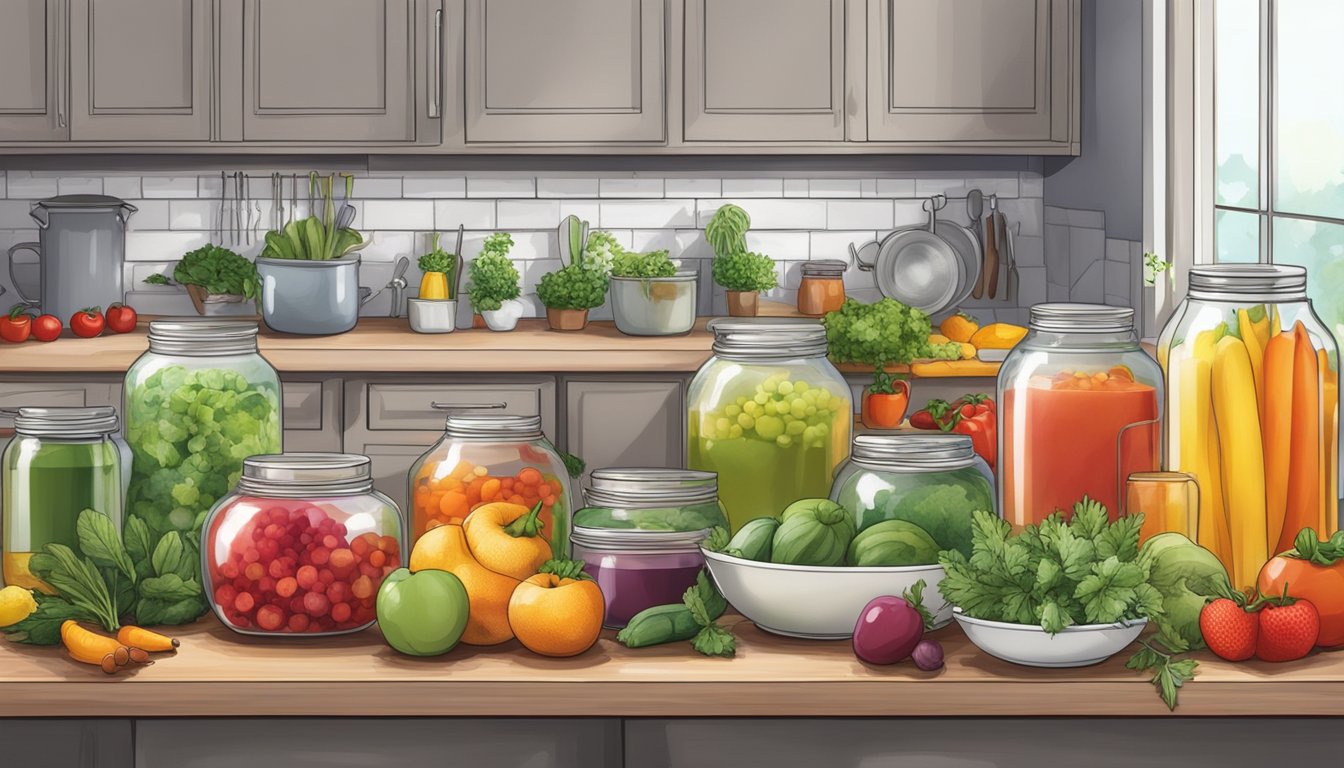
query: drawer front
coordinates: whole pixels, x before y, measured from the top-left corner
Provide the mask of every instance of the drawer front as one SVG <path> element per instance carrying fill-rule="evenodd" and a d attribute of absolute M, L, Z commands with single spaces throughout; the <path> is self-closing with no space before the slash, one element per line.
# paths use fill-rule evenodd
<path fill-rule="evenodd" d="M 132 721 L 128 719 L 20 719 L 0 719 L 0 765 L 28 768 L 131 768 L 134 764 Z"/>
<path fill-rule="evenodd" d="M 285 381 L 282 386 L 283 408 L 283 425 L 286 431 L 297 430 L 322 430 L 324 422 L 323 397 L 323 386 L 321 382 L 299 381 Z"/>
<path fill-rule="evenodd" d="M 367 394 L 368 430 L 421 430 L 442 431 L 445 413 L 432 407 L 434 403 L 460 405 L 502 403 L 506 405 L 505 412 L 518 415 L 538 415 L 542 413 L 542 391 L 539 385 L 527 383 L 490 382 L 486 383 L 457 385 L 369 384 Z"/>

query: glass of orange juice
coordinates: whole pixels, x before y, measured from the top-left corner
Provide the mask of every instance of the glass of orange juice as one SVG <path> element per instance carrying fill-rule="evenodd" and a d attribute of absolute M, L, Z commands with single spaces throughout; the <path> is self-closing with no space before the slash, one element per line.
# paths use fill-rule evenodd
<path fill-rule="evenodd" d="M 1133 473 L 1127 476 L 1124 515 L 1144 514 L 1144 521 L 1140 531 L 1140 543 L 1160 533 L 1167 532 L 1176 532 L 1193 539 L 1198 530 L 1199 490 L 1196 478 L 1188 473 L 1166 471 Z"/>

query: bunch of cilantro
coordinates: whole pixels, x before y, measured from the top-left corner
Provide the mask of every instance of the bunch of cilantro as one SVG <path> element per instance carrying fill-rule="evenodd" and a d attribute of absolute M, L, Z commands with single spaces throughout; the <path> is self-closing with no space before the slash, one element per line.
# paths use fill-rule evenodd
<path fill-rule="evenodd" d="M 931 322 L 926 313 L 889 298 L 870 304 L 865 304 L 852 299 L 846 300 L 840 309 L 830 312 L 821 320 L 826 330 L 830 357 L 835 362 L 856 363 L 877 366 L 888 364 L 905 364 L 916 358 L 933 356 L 929 341 Z"/>

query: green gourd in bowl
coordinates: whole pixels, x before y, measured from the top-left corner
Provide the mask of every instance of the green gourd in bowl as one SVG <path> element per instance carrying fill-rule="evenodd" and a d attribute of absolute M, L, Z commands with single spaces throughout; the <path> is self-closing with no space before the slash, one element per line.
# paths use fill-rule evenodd
<path fill-rule="evenodd" d="M 827 499 L 804 499 L 795 502 L 785 509 L 781 516 L 781 523 L 773 538 L 771 562 L 783 564 L 827 566 L 837 566 L 844 562 L 846 552 L 856 533 L 853 515 L 839 505 Z"/>

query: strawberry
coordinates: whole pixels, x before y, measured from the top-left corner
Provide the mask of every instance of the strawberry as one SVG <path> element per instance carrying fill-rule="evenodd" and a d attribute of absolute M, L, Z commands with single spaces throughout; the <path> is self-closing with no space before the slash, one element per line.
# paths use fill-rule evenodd
<path fill-rule="evenodd" d="M 1317 608 L 1310 602 L 1302 599 L 1284 598 L 1269 603 L 1259 611 L 1259 638 L 1256 644 L 1255 654 L 1260 660 L 1274 662 L 1291 661 L 1305 657 L 1316 644 L 1320 628 L 1320 617 Z"/>
<path fill-rule="evenodd" d="M 1256 613 L 1247 610 L 1234 600 L 1225 597 L 1213 600 L 1201 610 L 1199 621 L 1200 631 L 1209 649 L 1216 655 L 1228 661 L 1244 661 L 1255 655 L 1260 628 L 1259 618 Z"/>

